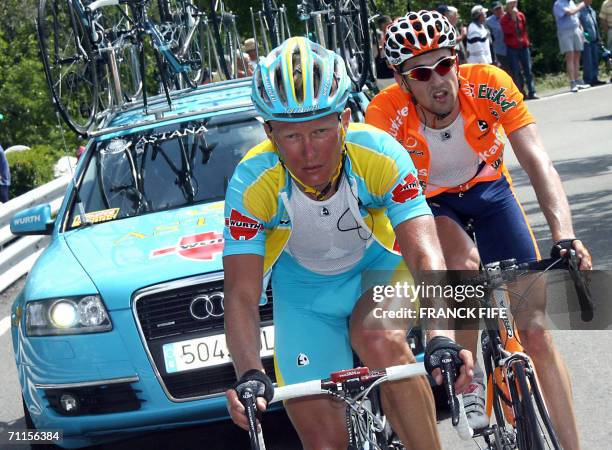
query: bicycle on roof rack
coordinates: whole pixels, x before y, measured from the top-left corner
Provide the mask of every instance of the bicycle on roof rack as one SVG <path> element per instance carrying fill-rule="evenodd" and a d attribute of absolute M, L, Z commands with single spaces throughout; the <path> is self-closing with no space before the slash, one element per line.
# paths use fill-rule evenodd
<path fill-rule="evenodd" d="M 152 5 L 151 0 L 98 0 L 91 2 L 80 0 L 39 0 L 37 27 L 42 60 L 47 80 L 55 106 L 70 128 L 82 135 L 87 135 L 96 122 L 98 112 L 120 107 L 139 98 L 147 108 L 147 81 L 155 78 L 146 67 L 150 57 L 145 57 L 145 36 L 149 38 L 160 88 L 165 94 L 168 106 L 171 106 L 170 90 L 196 86 L 205 80 L 219 64 L 206 16 L 195 5 L 192 0 L 158 0 Z"/>
<path fill-rule="evenodd" d="M 242 43 L 236 24 L 237 16 L 231 11 L 227 10 L 223 0 L 210 0 L 210 17 L 214 33 L 217 53 L 219 54 L 220 67 L 226 79 L 233 79 L 242 77 L 248 75 L 248 61 L 242 49 Z"/>
<path fill-rule="evenodd" d="M 345 61 L 347 68 L 347 72 L 357 90 L 374 81 L 375 72 L 373 68 L 372 43 L 376 42 L 375 31 L 372 27 L 372 22 L 379 14 L 370 17 L 368 4 L 367 0 L 302 0 L 298 5 L 298 18 L 305 24 L 306 36 L 312 40 L 339 54 Z"/>
<path fill-rule="evenodd" d="M 262 37 L 264 48 L 267 53 L 273 48 L 275 48 L 287 39 L 291 37 L 291 33 L 287 16 L 287 9 L 284 4 L 277 6 L 276 0 L 263 0 L 261 9 L 257 13 L 260 25 L 260 33 Z M 254 14 L 251 8 L 252 22 L 254 22 Z M 254 37 L 255 35 L 255 27 L 254 29 Z"/>

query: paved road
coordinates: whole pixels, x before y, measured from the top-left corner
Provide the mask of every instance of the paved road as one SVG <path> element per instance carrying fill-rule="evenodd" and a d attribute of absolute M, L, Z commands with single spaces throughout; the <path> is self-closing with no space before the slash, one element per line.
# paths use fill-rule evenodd
<path fill-rule="evenodd" d="M 529 103 L 530 109 L 535 115 L 547 149 L 562 178 L 571 203 L 577 235 L 583 238 L 591 248 L 597 268 L 612 270 L 612 84 L 574 94 L 560 95 Z M 583 449 L 609 449 L 612 441 L 612 417 L 609 412 L 612 401 L 612 386 L 605 381 L 612 379 L 612 365 L 598 362 L 612 347 L 612 331 L 555 331 L 554 338 L 566 361 L 572 376 L 576 408 Z M 244 437 L 228 424 L 202 427 L 185 430 L 178 433 L 154 434 L 118 445 L 104 447 L 113 450 L 170 448 L 193 449 L 199 448 L 216 449 L 246 448 Z M 24 426 L 17 381 L 12 356 L 10 337 L 3 327 L 12 299 L 18 290 L 17 286 L 0 296 L 0 377 L 4 382 L 0 384 L 0 427 L 20 428 Z M 509 151 L 507 159 L 518 192 L 542 249 L 551 248 L 546 225 L 532 190 L 528 186 L 528 180 Z M 268 415 L 266 429 L 277 436 L 273 448 L 283 449 L 296 448 L 294 435 L 289 432 L 280 433 L 289 426 L 282 414 Z M 447 419 L 439 424 L 445 449 L 473 449 L 478 447 L 472 443 L 458 443 Z"/>

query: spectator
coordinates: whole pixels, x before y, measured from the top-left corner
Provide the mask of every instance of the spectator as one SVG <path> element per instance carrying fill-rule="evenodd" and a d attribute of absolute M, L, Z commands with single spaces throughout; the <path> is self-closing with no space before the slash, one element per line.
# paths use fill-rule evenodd
<path fill-rule="evenodd" d="M 466 56 L 467 54 L 464 42 L 465 37 L 466 39 L 467 32 L 466 27 L 461 23 L 459 14 L 457 8 L 452 6 L 441 5 L 440 7 L 446 7 L 446 12 L 445 14 L 451 24 L 455 28 L 457 37 L 456 39 L 457 45 L 456 43 L 455 49 L 459 59 L 459 63 L 461 64 L 466 62 Z"/>
<path fill-rule="evenodd" d="M 601 21 L 601 26 L 603 31 L 607 36 L 607 48 L 612 51 L 612 0 L 605 0 L 602 5 L 600 11 L 599 17 Z"/>
<path fill-rule="evenodd" d="M 258 62 L 257 47 L 256 42 L 254 38 L 249 38 L 244 41 L 244 49 L 248 57 L 248 61 L 250 69 L 251 75 Z"/>
<path fill-rule="evenodd" d="M 566 69 L 568 77 L 570 81 L 570 88 L 571 92 L 578 92 L 579 89 L 585 89 L 591 86 L 584 83 L 579 77 L 580 62 L 584 39 L 579 20 L 577 14 L 586 7 L 583 1 L 577 7 L 573 0 L 555 0 L 553 7 L 553 12 L 557 26 L 557 35 L 561 52 L 565 57 Z"/>
<path fill-rule="evenodd" d="M 0 203 L 4 203 L 8 202 L 9 198 L 10 176 L 10 170 L 7 158 L 6 158 L 4 150 L 0 144 Z"/>
<path fill-rule="evenodd" d="M 9 190 L 11 179 L 10 174 L 10 170 L 8 162 L 4 150 L 0 144 L 0 203 L 4 203 L 8 202 L 9 198 Z M 0 121 L 3 120 L 3 116 L 4 115 L 0 114 Z"/>
<path fill-rule="evenodd" d="M 599 72 L 600 38 L 601 38 L 597 23 L 597 15 L 595 11 L 591 6 L 593 0 L 584 0 L 585 7 L 579 13 L 579 18 L 584 34 L 585 41 L 582 55 L 583 75 L 584 82 L 593 86 L 605 84 L 606 83 L 598 79 Z"/>
<path fill-rule="evenodd" d="M 386 29 L 392 22 L 391 18 L 385 14 L 376 18 L 376 23 L 377 27 L 376 31 L 377 35 L 377 45 L 375 51 L 375 57 L 376 79 L 390 79 L 394 78 L 394 71 L 388 66 L 384 51 L 384 38 Z"/>
<path fill-rule="evenodd" d="M 473 63 L 492 64 L 492 59 L 490 45 L 490 33 L 485 23 L 487 9 L 480 5 L 475 5 L 471 10 L 472 22 L 469 24 L 467 34 L 467 63 Z"/>
<path fill-rule="evenodd" d="M 507 47 L 504 40 L 504 34 L 501 25 L 500 20 L 503 15 L 503 7 L 501 2 L 495 1 L 492 5 L 492 13 L 486 20 L 486 24 L 490 30 L 493 44 L 494 63 L 499 67 L 510 73 L 510 68 L 507 55 Z"/>
<path fill-rule="evenodd" d="M 506 12 L 500 21 L 504 34 L 504 38 L 508 51 L 508 57 L 512 78 L 519 89 L 527 99 L 537 99 L 532 71 L 532 63 L 529 49 L 530 43 L 526 26 L 526 19 L 524 14 L 517 9 L 517 0 L 506 0 Z M 527 94 L 526 94 L 523 81 L 523 74 L 527 87 Z"/>

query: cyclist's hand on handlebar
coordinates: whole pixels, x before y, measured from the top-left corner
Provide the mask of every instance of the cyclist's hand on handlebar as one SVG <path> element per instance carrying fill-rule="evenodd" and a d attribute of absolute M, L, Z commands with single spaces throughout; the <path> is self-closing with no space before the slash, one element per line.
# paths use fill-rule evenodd
<path fill-rule="evenodd" d="M 436 336 L 429 341 L 425 350 L 425 366 L 428 373 L 430 373 L 438 385 L 443 384 L 443 377 L 440 369 L 441 355 L 447 352 L 452 355 L 458 374 L 455 381 L 454 386 L 457 393 L 462 393 L 472 381 L 474 361 L 471 352 L 462 347 L 449 338 L 444 336 Z"/>
<path fill-rule="evenodd" d="M 228 411 L 234 423 L 245 430 L 249 429 L 244 405 L 241 400 L 240 396 L 247 388 L 255 394 L 257 409 L 262 412 L 266 410 L 268 402 L 273 398 L 274 388 L 272 381 L 266 374 L 259 370 L 255 369 L 251 369 L 243 374 L 241 378 L 236 382 L 232 388 L 226 391 L 227 403 Z"/>
<path fill-rule="evenodd" d="M 564 257 L 570 248 L 574 249 L 579 262 L 579 270 L 592 270 L 592 258 L 590 252 L 580 239 L 563 239 L 556 242 L 551 250 L 551 257 L 555 258 Z"/>

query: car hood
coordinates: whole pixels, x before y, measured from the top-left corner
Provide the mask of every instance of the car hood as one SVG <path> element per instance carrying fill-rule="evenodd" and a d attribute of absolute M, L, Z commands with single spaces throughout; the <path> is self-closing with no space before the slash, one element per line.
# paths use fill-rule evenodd
<path fill-rule="evenodd" d="M 198 205 L 180 209 L 160 212 L 98 224 L 65 233 L 66 242 L 74 255 L 94 283 L 110 309 L 129 307 L 133 292 L 141 288 L 163 282 L 222 270 L 223 230 L 223 201 L 204 205 Z"/>

